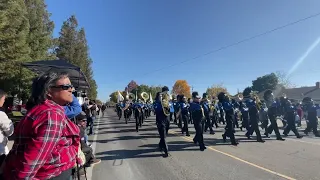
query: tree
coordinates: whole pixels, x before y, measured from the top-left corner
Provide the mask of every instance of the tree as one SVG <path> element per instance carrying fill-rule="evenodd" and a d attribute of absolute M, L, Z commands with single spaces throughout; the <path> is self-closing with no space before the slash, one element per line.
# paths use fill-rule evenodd
<path fill-rule="evenodd" d="M 186 80 L 177 80 L 174 85 L 172 89 L 172 93 L 176 95 L 181 94 L 185 95 L 187 97 L 191 97 L 190 88 L 190 87 Z"/>
<path fill-rule="evenodd" d="M 268 74 L 261 77 L 259 77 L 255 80 L 252 81 L 252 90 L 256 91 L 261 92 L 267 89 L 269 89 L 273 90 L 277 87 L 278 83 L 278 79 L 275 73 L 270 73 L 272 74 Z"/>
<path fill-rule="evenodd" d="M 138 87 L 138 84 L 133 80 L 131 80 L 125 88 L 125 91 L 129 90 L 127 91 L 130 92 Z"/>
<path fill-rule="evenodd" d="M 224 92 L 228 94 L 229 94 L 226 88 L 226 87 L 223 86 L 223 84 L 215 84 L 213 85 L 209 88 L 207 88 L 206 92 L 209 96 L 211 98 L 217 97 L 220 92 Z"/>
<path fill-rule="evenodd" d="M 88 82 L 89 80 L 90 88 L 88 90 L 88 95 L 89 99 L 96 99 L 97 95 L 97 85 L 95 80 L 93 79 L 89 79 Z"/>
<path fill-rule="evenodd" d="M 114 92 L 109 95 L 110 99 L 110 101 L 113 101 L 111 102 L 117 103 L 117 98 L 118 92 L 116 91 Z"/>
<path fill-rule="evenodd" d="M 1 1 L 0 6 L 0 88 L 4 90 L 13 95 L 18 94 L 19 90 L 19 82 L 22 82 L 22 88 L 26 89 L 29 82 L 26 81 L 30 79 L 30 72 L 24 69 L 20 72 L 19 68 L 21 63 L 26 62 L 30 60 L 30 49 L 27 41 L 29 30 L 29 21 L 27 17 L 27 9 L 23 0 L 8 0 L 6 1 Z"/>
<path fill-rule="evenodd" d="M 88 47 L 85 31 L 83 27 L 78 30 L 78 22 L 75 16 L 73 14 L 68 20 L 63 23 L 60 33 L 60 36 L 58 40 L 58 46 L 56 49 L 57 58 L 66 60 L 72 64 L 78 66 L 83 71 L 87 78 L 90 87 L 88 90 L 88 97 L 91 99 L 96 99 L 97 95 L 97 85 L 95 79 L 94 81 L 92 66 L 92 60 L 89 55 L 89 45 Z"/>
<path fill-rule="evenodd" d="M 74 57 L 77 46 L 78 40 L 77 41 L 78 33 L 77 29 L 78 27 L 78 23 L 76 18 L 73 14 L 67 21 L 64 21 L 60 32 L 59 34 L 60 34 L 58 41 L 58 46 L 56 50 L 57 57 L 61 59 L 64 59 L 75 65 L 80 65 Z"/>
<path fill-rule="evenodd" d="M 286 73 L 281 71 L 278 71 L 275 73 L 278 79 L 278 85 L 280 85 L 280 87 L 289 88 L 293 88 L 297 86 L 293 84 L 290 80 Z"/>
<path fill-rule="evenodd" d="M 27 8 L 27 15 L 29 22 L 30 26 L 27 41 L 28 44 L 31 49 L 30 56 L 33 60 L 40 60 L 50 58 L 48 57 L 52 58 L 51 53 L 50 55 L 49 49 L 52 48 L 53 42 L 52 34 L 53 34 L 54 25 L 53 21 L 50 20 L 50 15 L 47 10 L 46 4 L 45 4 L 44 0 L 24 0 L 25 4 Z"/>
<path fill-rule="evenodd" d="M 150 92 L 153 99 L 155 98 L 157 92 L 161 92 L 162 88 L 162 86 L 160 85 L 156 86 L 152 86 L 150 87 L 150 91 L 148 92 Z"/>

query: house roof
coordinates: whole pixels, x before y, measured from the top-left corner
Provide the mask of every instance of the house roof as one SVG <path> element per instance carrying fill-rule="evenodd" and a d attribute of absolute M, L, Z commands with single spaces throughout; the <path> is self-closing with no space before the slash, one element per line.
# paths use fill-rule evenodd
<path fill-rule="evenodd" d="M 287 98 L 297 100 L 301 100 L 305 97 L 310 97 L 314 100 L 316 101 L 320 101 L 320 90 L 319 86 L 311 86 L 309 87 L 291 88 L 286 89 L 284 88 L 278 89 L 280 90 L 275 90 L 274 93 L 275 97 L 279 97 L 285 94 Z M 259 93 L 259 97 L 262 98 L 263 98 L 264 91 Z"/>

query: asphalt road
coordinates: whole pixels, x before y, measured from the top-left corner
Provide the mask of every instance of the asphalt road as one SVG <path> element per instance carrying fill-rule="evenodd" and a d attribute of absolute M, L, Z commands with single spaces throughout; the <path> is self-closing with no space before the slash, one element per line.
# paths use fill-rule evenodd
<path fill-rule="evenodd" d="M 188 126 L 191 133 L 190 137 L 183 136 L 175 125 L 171 124 L 170 134 L 167 138 L 170 156 L 166 158 L 162 158 L 162 154 L 157 148 L 159 139 L 155 123 L 155 117 L 150 117 L 144 124 L 139 133 L 135 132 L 135 125 L 133 119 L 126 125 L 123 119 L 119 121 L 113 109 L 107 109 L 105 116 L 97 121 L 95 128 L 96 132 L 94 136 L 90 137 L 92 142 L 96 157 L 102 159 L 102 163 L 92 168 L 88 169 L 88 179 L 97 180 L 205 180 L 280 180 L 284 179 L 295 180 L 320 180 L 320 139 L 310 135 L 301 139 L 296 139 L 293 135 L 286 138 L 286 141 L 276 141 L 274 135 L 267 139 L 265 143 L 259 143 L 254 140 L 247 140 L 243 132 L 237 131 L 236 136 L 240 144 L 236 147 L 230 145 L 221 141 L 221 136 L 224 130 L 222 126 L 215 130 L 216 134 L 212 135 L 206 132 L 204 136 L 207 149 L 203 152 L 200 151 L 198 146 L 194 145 L 192 141 L 194 134 L 193 124 Z"/>

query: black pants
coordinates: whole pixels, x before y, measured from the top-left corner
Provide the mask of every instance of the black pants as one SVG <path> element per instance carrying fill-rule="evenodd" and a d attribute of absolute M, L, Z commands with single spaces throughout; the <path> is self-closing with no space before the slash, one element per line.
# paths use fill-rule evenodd
<path fill-rule="evenodd" d="M 270 121 L 271 124 L 268 127 L 265 133 L 267 135 L 272 133 L 272 131 L 274 131 L 276 135 L 277 139 L 281 139 L 282 138 L 280 134 L 279 129 L 277 124 L 276 115 L 271 113 L 268 113 Z"/>
<path fill-rule="evenodd" d="M 250 118 L 251 121 L 250 122 L 251 124 L 249 130 L 246 134 L 247 138 L 248 137 L 252 136 L 253 132 L 255 132 L 257 137 L 258 142 L 259 141 L 262 140 L 261 134 L 259 128 L 258 121 L 257 117 L 253 118 Z"/>
<path fill-rule="evenodd" d="M 72 169 L 73 168 L 69 169 L 65 171 L 64 171 L 59 175 L 55 177 L 48 179 L 51 180 L 70 180 L 70 179 L 72 175 Z"/>
<path fill-rule="evenodd" d="M 212 128 L 214 123 L 217 129 L 219 127 L 218 124 L 219 117 L 217 113 L 217 112 L 214 111 L 213 113 L 212 120 Z"/>
<path fill-rule="evenodd" d="M 117 112 L 117 116 L 118 114 L 119 120 L 120 120 L 122 116 L 122 110 L 118 109 Z"/>
<path fill-rule="evenodd" d="M 247 118 L 243 118 L 242 116 L 242 128 L 246 128 L 247 132 L 248 131 L 250 130 L 249 119 Z"/>
<path fill-rule="evenodd" d="M 182 113 L 181 115 L 183 123 L 182 132 L 182 133 L 186 132 L 186 135 L 189 135 L 188 127 L 189 117 L 187 113 Z"/>
<path fill-rule="evenodd" d="M 205 125 L 204 132 L 206 132 L 209 127 L 211 133 L 212 131 L 213 133 L 212 125 L 210 117 L 209 112 L 204 112 L 205 118 Z"/>
<path fill-rule="evenodd" d="M 93 151 L 92 148 L 86 145 L 82 145 L 82 151 L 84 154 L 86 158 L 86 164 L 90 163 L 90 161 L 94 159 Z"/>
<path fill-rule="evenodd" d="M 174 112 L 170 112 L 170 121 L 173 121 L 173 116 Z"/>
<path fill-rule="evenodd" d="M 203 122 L 201 118 L 197 118 L 193 117 L 193 121 L 195 130 L 196 130 L 196 134 L 193 140 L 195 143 L 199 143 L 199 147 L 202 148 L 205 146 L 204 143 L 203 135 L 204 121 Z"/>
<path fill-rule="evenodd" d="M 305 134 L 309 134 L 307 133 L 310 132 L 312 130 L 314 134 L 314 135 L 319 136 L 319 133 L 317 129 L 318 123 L 318 122 L 317 118 L 313 118 L 315 119 L 309 120 L 309 123 L 307 124 L 307 128 L 304 130 Z"/>
<path fill-rule="evenodd" d="M 283 133 L 285 135 L 289 135 L 287 134 L 291 131 L 298 137 L 300 136 L 296 127 L 295 118 L 295 116 L 293 115 L 289 115 L 291 116 L 287 116 L 287 125 Z"/>
<path fill-rule="evenodd" d="M 234 119 L 233 121 L 234 116 L 235 115 L 226 113 L 226 122 L 225 133 L 223 134 L 224 138 L 227 137 L 229 137 L 231 141 L 232 144 L 236 144 L 234 133 L 235 132 L 234 127 Z"/>
<path fill-rule="evenodd" d="M 143 119 L 141 111 L 142 113 L 142 111 L 137 110 L 139 109 L 135 109 L 135 114 L 134 112 L 136 123 L 136 131 L 140 130 L 139 129 L 139 125 L 141 128 L 142 124 L 142 117 Z"/>
<path fill-rule="evenodd" d="M 157 126 L 158 132 L 160 137 L 159 148 L 163 150 L 166 153 L 168 153 L 168 147 L 166 141 L 167 122 L 169 121 L 168 118 L 169 117 L 158 117 Z"/>

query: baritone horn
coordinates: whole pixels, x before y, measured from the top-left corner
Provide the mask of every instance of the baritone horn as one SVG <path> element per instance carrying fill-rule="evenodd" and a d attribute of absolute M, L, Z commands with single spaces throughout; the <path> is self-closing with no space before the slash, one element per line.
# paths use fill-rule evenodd
<path fill-rule="evenodd" d="M 167 93 L 163 93 L 165 92 L 159 94 L 161 95 L 159 96 L 161 105 L 162 107 L 163 112 L 165 116 L 169 116 L 170 114 L 170 106 L 169 108 L 170 104 L 169 106 L 170 95 Z"/>
<path fill-rule="evenodd" d="M 148 93 L 144 92 L 142 92 L 140 96 L 141 96 L 145 103 L 146 102 L 148 102 L 146 101 L 150 98 L 149 97 Z"/>

